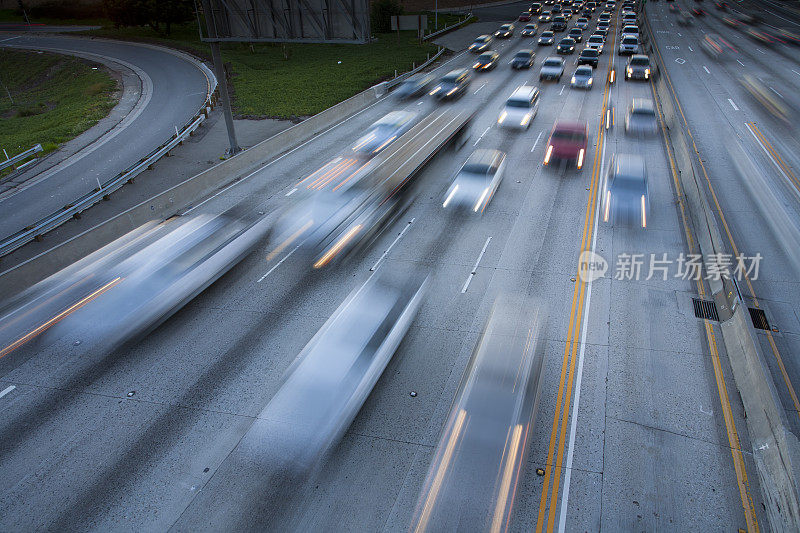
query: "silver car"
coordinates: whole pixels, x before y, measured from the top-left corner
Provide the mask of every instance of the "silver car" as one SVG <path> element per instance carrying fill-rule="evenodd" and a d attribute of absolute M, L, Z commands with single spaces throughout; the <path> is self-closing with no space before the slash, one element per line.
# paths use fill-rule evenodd
<path fill-rule="evenodd" d="M 429 74 L 418 74 L 407 79 L 396 89 L 394 93 L 397 98 L 411 98 L 425 94 L 434 80 L 433 76 Z"/>
<path fill-rule="evenodd" d="M 446 208 L 455 208 L 470 209 L 472 212 L 482 214 L 498 187 L 502 179 L 505 168 L 506 153 L 497 150 L 487 149 L 479 149 L 472 154 L 459 171 L 448 190 L 442 205 Z"/>
<path fill-rule="evenodd" d="M 619 47 L 619 54 L 624 55 L 639 54 L 639 41 L 637 37 L 633 36 L 626 36 L 621 39 Z"/>
<path fill-rule="evenodd" d="M 626 133 L 634 135 L 655 135 L 658 131 L 658 123 L 655 105 L 651 99 L 638 98 L 634 98 L 629 108 L 625 123 L 625 129 Z"/>
<path fill-rule="evenodd" d="M 652 66 L 648 55 L 636 54 L 631 56 L 626 66 L 625 75 L 625 80 L 632 80 L 636 79 L 648 81 L 654 74 L 654 66 Z"/>
<path fill-rule="evenodd" d="M 592 88 L 593 80 L 593 70 L 591 66 L 587 65 L 582 65 L 577 67 L 571 79 L 571 87 L 576 88 L 580 88 L 589 90 Z"/>
<path fill-rule="evenodd" d="M 362 157 L 372 157 L 376 155 L 404 133 L 411 128 L 417 115 L 414 113 L 403 111 L 393 111 L 371 125 L 365 134 L 355 143 L 352 149 L 355 155 Z"/>
<path fill-rule="evenodd" d="M 603 218 L 606 223 L 610 220 L 626 225 L 633 225 L 643 228 L 647 228 L 649 213 L 649 194 L 648 183 L 644 159 L 641 155 L 621 154 L 613 155 L 608 172 L 603 198 Z"/>
<path fill-rule="evenodd" d="M 539 104 L 539 91 L 537 87 L 523 85 L 515 90 L 509 97 L 504 106 L 498 119 L 498 124 L 503 127 L 520 128 L 529 128 L 531 122 L 536 115 Z"/>
<path fill-rule="evenodd" d="M 561 77 L 564 72 L 564 62 L 562 58 L 552 56 L 545 59 L 541 67 L 539 77 L 540 81 L 547 79 L 560 81 Z"/>

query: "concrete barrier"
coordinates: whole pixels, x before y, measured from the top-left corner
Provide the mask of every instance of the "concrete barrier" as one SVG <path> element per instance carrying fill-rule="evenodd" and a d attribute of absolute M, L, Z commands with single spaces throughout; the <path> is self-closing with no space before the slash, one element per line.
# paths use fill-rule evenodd
<path fill-rule="evenodd" d="M 788 428 L 788 421 L 766 361 L 762 353 L 746 306 L 733 279 L 708 280 L 720 315 L 720 327 L 736 385 L 743 403 L 753 456 L 770 527 L 774 531 L 800 531 L 800 468 L 800 442 Z M 673 92 L 665 81 L 666 73 L 659 54 L 652 53 L 651 57 L 657 64 L 662 75 L 653 84 L 675 159 L 683 196 L 695 237 L 704 256 L 714 253 L 727 253 L 715 216 L 708 203 L 690 146 L 694 146 L 680 122 Z M 655 51 L 656 43 L 645 15 L 644 33 L 649 34 L 650 53 Z"/>

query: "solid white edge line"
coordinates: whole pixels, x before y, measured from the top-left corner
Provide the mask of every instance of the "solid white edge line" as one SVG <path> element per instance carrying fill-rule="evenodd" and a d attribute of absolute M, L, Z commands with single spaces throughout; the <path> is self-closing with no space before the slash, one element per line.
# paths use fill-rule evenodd
<path fill-rule="evenodd" d="M 472 278 L 476 275 L 477 269 L 484 254 L 492 238 L 493 237 L 489 236 L 486 241 L 479 255 L 477 260 L 466 281 L 461 291 L 462 294 L 465 293 L 470 283 Z"/>
<path fill-rule="evenodd" d="M 286 197 L 290 196 L 299 189 L 296 187 L 285 194 Z"/>
<path fill-rule="evenodd" d="M 773 164 L 784 178 L 789 186 L 790 190 L 796 190 L 796 187 L 791 179 L 784 170 L 779 164 L 755 133 L 751 127 L 749 123 L 745 123 L 746 127 L 768 158 Z"/>
<path fill-rule="evenodd" d="M 4 397 L 5 396 L 16 388 L 14 385 L 12 385 L 8 387 L 1 392 L 0 393 L 0 398 Z"/>
<path fill-rule="evenodd" d="M 582 380 L 582 375 L 585 357 L 586 337 L 587 333 L 593 280 L 589 280 L 587 284 L 587 293 L 585 299 L 585 307 L 581 337 L 581 341 L 575 387 L 573 407 L 570 423 L 570 434 L 567 452 L 567 459 L 565 469 L 565 476 L 560 507 L 559 525 L 558 529 L 559 533 L 564 533 L 569 496 L 576 431 Z M 591 252 L 595 253 L 600 211 L 600 200 L 596 206 L 594 226 L 595 228 L 592 240 Z M 601 188 L 596 191 L 599 196 L 605 185 L 604 163 L 607 143 L 604 143 L 601 158 L 601 165 L 600 170 L 602 179 L 600 184 Z"/>

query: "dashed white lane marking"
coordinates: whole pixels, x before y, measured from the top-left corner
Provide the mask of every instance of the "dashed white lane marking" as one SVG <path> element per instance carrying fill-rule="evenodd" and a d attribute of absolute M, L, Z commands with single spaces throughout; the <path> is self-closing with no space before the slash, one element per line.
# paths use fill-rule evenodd
<path fill-rule="evenodd" d="M 471 281 L 476 274 L 479 264 L 492 238 L 493 237 L 489 236 L 486 241 L 471 272 L 470 273 L 461 291 L 462 294 L 466 292 Z"/>
<path fill-rule="evenodd" d="M 770 86 L 769 88 L 777 95 L 781 98 L 783 98 L 781 94 L 772 87 Z"/>
<path fill-rule="evenodd" d="M 728 101 L 733 108 L 734 110 L 738 111 L 739 109 L 733 101 L 732 99 L 728 98 Z"/>
<path fill-rule="evenodd" d="M 756 48 L 757 51 L 763 54 L 765 54 L 765 53 L 762 49 L 758 48 Z"/>
<path fill-rule="evenodd" d="M 688 47 L 688 48 L 690 52 L 693 52 L 693 50 L 691 46 Z"/>
<path fill-rule="evenodd" d="M 485 83 L 478 88 L 478 89 L 473 92 L 473 94 L 476 94 L 486 86 L 486 83 Z"/>
<path fill-rule="evenodd" d="M 681 37 L 682 37 L 681 33 L 677 33 L 678 36 Z"/>
<path fill-rule="evenodd" d="M 560 96 L 563 93 L 565 86 L 562 86 L 560 91 L 559 94 Z"/>
<path fill-rule="evenodd" d="M 383 260 L 411 226 L 415 220 L 415 218 L 412 218 L 398 235 L 394 241 L 391 244 L 383 253 L 370 270 L 371 272 L 375 271 Z"/>
<path fill-rule="evenodd" d="M 476 146 L 487 132 L 488 132 L 491 127 L 492 126 L 490 126 L 486 128 L 486 129 L 475 142 L 472 146 Z"/>
<path fill-rule="evenodd" d="M 298 190 L 296 187 L 285 194 L 286 197 L 290 196 Z"/>
<path fill-rule="evenodd" d="M 739 60 L 737 59 L 736 61 L 743 67 L 745 66 L 744 63 L 743 63 Z"/>
<path fill-rule="evenodd" d="M 276 264 L 260 278 L 257 280 L 257 284 L 261 282 L 268 276 L 287 259 L 302 245 L 298 245 L 285 256 Z"/>
<path fill-rule="evenodd" d="M 0 393 L 0 398 L 4 397 L 5 396 L 11 392 L 16 388 L 14 385 L 12 385 L 8 387 L 1 392 Z"/>
<path fill-rule="evenodd" d="M 1 40 L 0 41 L 0 42 L 4 42 L 20 38 L 20 36 L 17 36 L 9 38 Z"/>
<path fill-rule="evenodd" d="M 709 69 L 705 66 L 703 66 L 703 70 L 704 69 L 706 73 L 710 74 L 710 73 Z"/>
<path fill-rule="evenodd" d="M 531 149 L 531 151 L 532 153 L 535 149 L 541 137 L 543 132 L 540 132 L 535 141 Z"/>
<path fill-rule="evenodd" d="M 796 70 L 792 69 L 792 73 L 793 72 L 798 75 L 800 76 L 800 72 L 799 72 Z"/>

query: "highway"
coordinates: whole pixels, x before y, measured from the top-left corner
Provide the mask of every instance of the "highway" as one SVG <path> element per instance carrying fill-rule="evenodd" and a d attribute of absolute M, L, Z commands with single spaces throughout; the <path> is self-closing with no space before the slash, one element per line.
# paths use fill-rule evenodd
<path fill-rule="evenodd" d="M 106 181 L 140 160 L 175 134 L 175 127 L 181 129 L 198 111 L 207 97 L 211 83 L 208 72 L 198 67 L 200 61 L 190 61 L 186 55 L 170 53 L 166 48 L 105 40 L 46 35 L 17 35 L 4 32 L 0 38 L 0 45 L 5 47 L 42 50 L 81 56 L 99 62 L 109 62 L 139 78 L 141 84 L 137 91 L 137 101 L 129 113 L 111 130 L 76 153 L 25 182 L 14 191 L 7 191 L 0 199 L 0 236 L 7 237 L 68 205 Z"/>
<path fill-rule="evenodd" d="M 710 294 L 707 283 L 649 270 L 650 253 L 673 260 L 697 250 L 679 196 L 674 156 L 661 135 L 643 139 L 626 135 L 623 118 L 632 98 L 654 98 L 650 82 L 623 80 L 626 58 L 616 55 L 616 16 L 590 91 L 569 88 L 574 56 L 568 56 L 562 82 L 538 82 L 539 66 L 554 50 L 518 36 L 493 43 L 501 57 L 497 69 L 475 74 L 467 93 L 457 101 L 438 103 L 428 95 L 406 101 L 386 97 L 197 206 L 193 213 L 275 217 L 310 183 L 302 181 L 345 151 L 376 120 L 397 108 L 424 115 L 446 107 L 475 112 L 465 146 L 438 153 L 414 179 L 414 201 L 367 248 L 329 269 L 308 269 L 307 256 L 262 240 L 241 262 L 160 326 L 112 349 L 81 331 L 62 331 L 3 354 L 0 360 L 0 509 L 0 530 L 363 530 L 408 531 L 430 465 L 467 365 L 499 295 L 510 294 L 546 303 L 547 319 L 541 394 L 511 517 L 513 531 L 668 531 L 768 530 L 742 406 L 717 322 L 695 318 L 691 298 Z M 730 248 L 746 255 L 762 254 L 760 276 L 740 284 L 750 306 L 763 308 L 774 330 L 757 335 L 794 431 L 800 430 L 798 343 L 800 316 L 796 270 L 730 160 L 728 147 L 737 138 L 769 174 L 770 185 L 791 201 L 798 160 L 797 139 L 742 90 L 737 79 L 752 69 L 775 80 L 774 90 L 798 91 L 800 66 L 789 49 L 762 50 L 710 14 L 689 28 L 678 27 L 667 2 L 647 3 L 647 17 L 693 140 Z M 403 280 L 422 270 L 428 275 L 427 294 L 410 329 L 332 454 L 309 480 L 259 468 L 275 457 L 247 455 L 242 443 L 282 384 L 284 372 L 347 297 L 370 283 L 373 276 Z M 612 155 L 637 154 L 646 158 L 650 208 L 646 229 L 604 220 L 601 197 Z M 452 179 L 473 149 L 495 148 L 507 153 L 505 177 L 482 216 L 452 213 L 441 206 Z M 590 137 L 583 167 L 543 162 L 552 125 L 559 119 L 586 120 Z M 479 34 L 515 18 L 527 2 L 478 11 L 482 21 L 445 36 L 456 53 L 432 72 L 438 77 L 475 61 L 464 49 Z M 525 82 L 541 87 L 540 107 L 528 130 L 499 129 L 497 121 L 507 96 Z M 719 64 L 701 51 L 700 40 L 711 31 L 737 44 L 738 54 Z M 581 251 L 595 252 L 609 263 L 606 275 L 590 281 L 577 274 Z M 507 63 L 523 47 L 537 51 L 533 69 L 516 71 Z M 620 260 L 638 254 L 645 259 L 639 279 L 618 270 Z M 605 129 L 606 110 L 613 110 L 613 127 Z M 612 68 L 616 81 L 605 83 Z"/>

